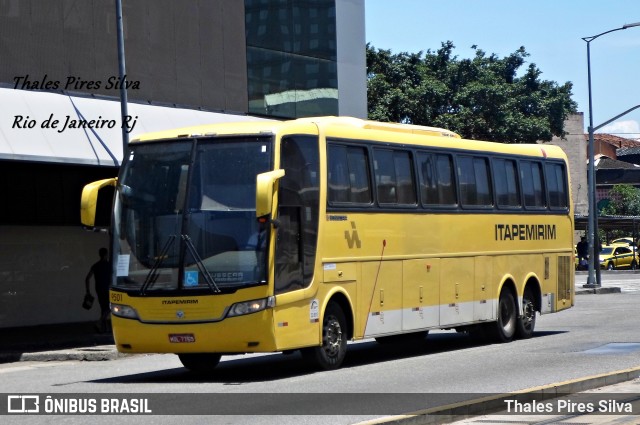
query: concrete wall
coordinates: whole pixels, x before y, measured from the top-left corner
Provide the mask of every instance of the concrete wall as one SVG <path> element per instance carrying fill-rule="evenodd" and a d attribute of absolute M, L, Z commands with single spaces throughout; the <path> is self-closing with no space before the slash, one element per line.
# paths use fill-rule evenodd
<path fill-rule="evenodd" d="M 98 260 L 98 248 L 108 247 L 109 239 L 107 233 L 89 232 L 77 226 L 0 226 L 0 328 L 97 320 L 99 316 L 99 307 L 96 302 L 91 310 L 84 310 L 81 305 L 85 291 L 84 280 L 91 265 Z M 92 280 L 91 291 L 95 297 L 94 284 Z"/>
<path fill-rule="evenodd" d="M 129 100 L 162 102 L 244 113 L 248 111 L 244 2 L 235 0 L 137 0 L 123 2 L 127 76 L 130 82 L 139 81 L 139 88 L 133 87 L 128 92 Z M 119 88 L 108 88 L 109 77 L 118 76 L 117 43 L 115 2 L 104 0 L 65 1 L 60 0 L 10 0 L 1 2 L 0 13 L 0 82 L 13 86 L 15 77 L 28 76 L 31 82 L 46 80 L 60 82 L 57 89 L 119 97 Z M 87 82 L 101 82 L 99 89 L 81 85 L 80 80 Z M 67 88 L 67 78 L 78 79 Z"/>
<path fill-rule="evenodd" d="M 336 23 L 338 70 L 339 114 L 349 116 L 366 119 L 367 113 L 366 58 L 365 21 L 365 9 L 364 0 L 341 0 L 336 2 Z"/>
<path fill-rule="evenodd" d="M 584 118 L 583 113 L 578 113 L 569 117 L 565 122 L 565 130 L 568 134 L 563 139 L 555 137 L 548 143 L 561 147 L 568 156 L 570 172 L 570 183 L 575 210 L 575 214 L 588 215 L 588 192 L 587 169 L 587 142 L 584 136 Z"/>

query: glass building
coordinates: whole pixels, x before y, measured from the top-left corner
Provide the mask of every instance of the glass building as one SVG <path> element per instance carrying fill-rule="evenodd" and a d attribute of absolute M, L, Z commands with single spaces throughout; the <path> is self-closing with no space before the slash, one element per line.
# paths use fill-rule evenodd
<path fill-rule="evenodd" d="M 300 117 L 339 114 L 338 99 L 337 52 L 336 31 L 336 5 L 334 0 L 245 0 L 245 26 L 246 30 L 249 113 L 280 117 Z"/>

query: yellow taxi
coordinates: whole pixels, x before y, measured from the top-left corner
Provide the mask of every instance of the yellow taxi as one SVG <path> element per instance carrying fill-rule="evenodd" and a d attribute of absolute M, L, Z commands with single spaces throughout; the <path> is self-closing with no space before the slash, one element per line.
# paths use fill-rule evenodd
<path fill-rule="evenodd" d="M 611 270 L 622 268 L 626 268 L 634 270 L 637 268 L 639 262 L 638 251 L 634 255 L 633 247 L 617 245 L 611 245 L 609 246 L 604 246 L 601 248 L 599 260 L 600 260 L 600 267 L 604 269 Z"/>

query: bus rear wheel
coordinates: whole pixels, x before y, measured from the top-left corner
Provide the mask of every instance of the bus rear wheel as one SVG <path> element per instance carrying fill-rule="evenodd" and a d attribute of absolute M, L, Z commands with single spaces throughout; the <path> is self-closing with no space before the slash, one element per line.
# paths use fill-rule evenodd
<path fill-rule="evenodd" d="M 306 348 L 302 350 L 303 357 L 312 364 L 323 370 L 330 370 L 340 368 L 346 354 L 347 346 L 347 328 L 345 316 L 340 306 L 334 302 L 330 302 L 327 307 L 324 314 L 322 326 L 322 344 L 319 346 Z"/>
<path fill-rule="evenodd" d="M 492 325 L 493 329 L 493 336 L 496 341 L 501 342 L 510 342 L 513 338 L 516 332 L 517 320 L 516 304 L 512 292 L 506 288 L 501 291 L 499 301 L 497 322 Z"/>
<path fill-rule="evenodd" d="M 185 353 L 177 355 L 184 367 L 190 371 L 200 373 L 211 373 L 218 364 L 221 358 L 221 354 L 205 353 Z"/>
<path fill-rule="evenodd" d="M 533 295 L 532 291 L 530 289 L 526 289 L 523 296 L 522 305 L 523 314 L 517 319 L 517 337 L 524 340 L 532 337 L 535 326 L 536 320 L 536 313 Z"/>

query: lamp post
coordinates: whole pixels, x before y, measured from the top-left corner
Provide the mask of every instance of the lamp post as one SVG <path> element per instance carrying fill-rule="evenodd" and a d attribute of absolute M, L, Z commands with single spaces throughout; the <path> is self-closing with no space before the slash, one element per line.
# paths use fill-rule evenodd
<path fill-rule="evenodd" d="M 589 254 L 588 277 L 586 287 L 601 287 L 600 279 L 596 279 L 596 266 L 599 272 L 599 250 L 596 246 L 597 230 L 596 186 L 595 181 L 595 162 L 594 135 L 591 82 L 590 51 L 590 43 L 597 38 L 609 33 L 633 27 L 640 26 L 640 22 L 630 24 L 626 24 L 619 28 L 612 29 L 593 36 L 581 38 L 587 43 L 588 86 L 589 121 L 588 134 L 589 132 L 588 155 L 589 160 L 588 167 L 588 207 L 589 211 L 588 230 L 587 238 L 589 246 Z"/>
<path fill-rule="evenodd" d="M 122 125 L 122 158 L 121 165 L 124 160 L 129 142 L 129 130 L 128 125 L 126 125 L 128 113 L 128 99 L 126 85 L 125 81 L 126 77 L 126 73 L 124 45 L 123 17 L 122 10 L 122 0 L 116 0 L 115 3 L 116 8 L 117 40 L 118 59 L 119 71 L 119 78 L 121 83 L 120 94 L 121 113 Z"/>

